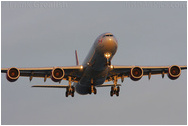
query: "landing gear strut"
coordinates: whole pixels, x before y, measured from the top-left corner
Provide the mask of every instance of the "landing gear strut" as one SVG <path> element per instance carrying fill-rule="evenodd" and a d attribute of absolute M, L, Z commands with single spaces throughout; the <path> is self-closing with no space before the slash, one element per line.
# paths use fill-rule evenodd
<path fill-rule="evenodd" d="M 97 91 L 95 87 L 94 88 L 93 79 L 92 77 L 91 82 L 91 88 L 89 94 L 90 94 L 94 93 L 96 96 L 97 92 Z"/>
<path fill-rule="evenodd" d="M 108 61 L 107 59 L 106 64 L 108 66 L 112 65 L 111 64 L 111 61 Z"/>
<path fill-rule="evenodd" d="M 69 81 L 69 85 L 66 89 L 65 97 L 66 96 L 67 98 L 70 94 L 73 98 L 74 97 L 75 87 L 71 86 L 71 77 L 68 77 Z"/>
<path fill-rule="evenodd" d="M 117 97 L 118 95 L 119 97 L 120 88 L 121 87 L 117 86 L 117 76 L 115 76 L 114 79 L 114 86 L 111 87 L 110 96 L 112 97 L 115 93 Z"/>

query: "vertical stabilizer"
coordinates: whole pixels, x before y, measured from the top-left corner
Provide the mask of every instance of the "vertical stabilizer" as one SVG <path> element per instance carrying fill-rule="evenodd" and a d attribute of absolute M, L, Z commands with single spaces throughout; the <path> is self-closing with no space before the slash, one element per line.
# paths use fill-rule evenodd
<path fill-rule="evenodd" d="M 75 50 L 76 63 L 76 65 L 79 65 L 78 55 L 77 54 L 77 50 Z"/>

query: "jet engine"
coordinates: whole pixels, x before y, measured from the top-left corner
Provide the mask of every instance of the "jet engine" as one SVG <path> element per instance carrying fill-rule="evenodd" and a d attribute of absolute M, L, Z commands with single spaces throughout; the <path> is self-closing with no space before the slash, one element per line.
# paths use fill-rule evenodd
<path fill-rule="evenodd" d="M 139 67 L 133 67 L 130 72 L 130 78 L 135 81 L 137 81 L 141 79 L 143 75 L 143 69 Z"/>
<path fill-rule="evenodd" d="M 181 74 L 181 70 L 179 66 L 175 65 L 174 65 L 170 67 L 169 66 L 168 73 L 168 77 L 173 80 L 177 79 Z"/>
<path fill-rule="evenodd" d="M 19 77 L 20 76 L 20 72 L 19 69 L 15 68 L 12 68 L 8 69 L 6 76 L 7 80 L 11 82 L 12 82 L 16 81 Z"/>
<path fill-rule="evenodd" d="M 61 68 L 54 68 L 52 71 L 51 75 L 51 79 L 55 82 L 58 82 L 62 80 L 65 74 L 64 70 Z"/>

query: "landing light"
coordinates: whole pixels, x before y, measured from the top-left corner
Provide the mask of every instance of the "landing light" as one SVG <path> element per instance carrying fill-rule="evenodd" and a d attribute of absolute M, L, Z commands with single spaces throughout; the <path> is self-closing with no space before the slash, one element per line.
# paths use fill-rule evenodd
<path fill-rule="evenodd" d="M 107 59 L 110 58 L 111 54 L 109 53 L 105 53 L 104 55 Z"/>

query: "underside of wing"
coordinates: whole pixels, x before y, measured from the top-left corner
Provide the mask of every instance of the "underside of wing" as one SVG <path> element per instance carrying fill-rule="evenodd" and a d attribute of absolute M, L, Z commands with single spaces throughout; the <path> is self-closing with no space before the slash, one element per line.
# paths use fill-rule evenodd
<path fill-rule="evenodd" d="M 1 71 L 2 73 L 6 73 L 7 75 L 7 79 L 12 82 L 16 81 L 19 77 L 29 77 L 30 81 L 31 81 L 33 77 L 37 77 L 44 78 L 44 80 L 45 82 L 47 78 L 52 78 L 53 81 L 58 82 L 62 80 L 68 80 L 71 76 L 71 81 L 74 82 L 80 81 L 79 80 L 82 74 L 83 70 L 83 66 L 71 66 L 69 67 L 53 67 L 35 68 L 14 68 L 16 67 L 8 68 L 2 68 Z"/>
<path fill-rule="evenodd" d="M 109 68 L 110 70 L 107 79 L 107 81 L 112 81 L 114 77 L 117 77 L 118 79 L 122 79 L 123 82 L 124 78 L 129 77 L 133 80 L 138 80 L 142 78 L 142 76 L 148 76 L 149 80 L 151 77 L 151 75 L 162 75 L 163 78 L 165 74 L 168 74 L 168 77 L 171 79 L 177 79 L 181 74 L 181 70 L 187 69 L 187 66 L 180 66 L 175 65 L 171 66 L 110 66 Z"/>

